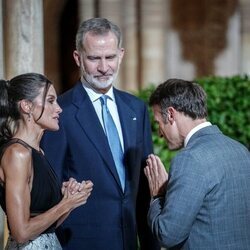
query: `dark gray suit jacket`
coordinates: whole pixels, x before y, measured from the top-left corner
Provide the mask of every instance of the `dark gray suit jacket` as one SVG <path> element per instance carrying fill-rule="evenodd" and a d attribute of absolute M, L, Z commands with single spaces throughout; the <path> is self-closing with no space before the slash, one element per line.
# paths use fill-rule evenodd
<path fill-rule="evenodd" d="M 152 204 L 148 216 L 148 221 L 154 233 L 158 238 L 162 245 L 169 248 L 178 249 L 237 250 L 245 250 L 250 249 L 250 153 L 244 146 L 237 142 L 222 134 L 216 126 L 209 126 L 200 130 L 193 135 L 185 148 L 179 152 L 172 162 L 170 169 L 170 177 L 166 194 L 165 199 L 159 200 L 155 200 Z"/>

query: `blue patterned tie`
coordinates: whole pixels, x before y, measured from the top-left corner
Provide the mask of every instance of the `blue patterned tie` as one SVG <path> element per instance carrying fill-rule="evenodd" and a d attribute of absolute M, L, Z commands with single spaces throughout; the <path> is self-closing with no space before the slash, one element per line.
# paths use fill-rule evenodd
<path fill-rule="evenodd" d="M 111 115 L 107 106 L 107 100 L 108 96 L 104 95 L 100 97 L 100 99 L 102 106 L 102 116 L 106 134 L 113 157 L 119 177 L 123 191 L 124 191 L 125 183 L 125 170 L 123 162 L 123 153 L 118 133 L 116 126 Z"/>

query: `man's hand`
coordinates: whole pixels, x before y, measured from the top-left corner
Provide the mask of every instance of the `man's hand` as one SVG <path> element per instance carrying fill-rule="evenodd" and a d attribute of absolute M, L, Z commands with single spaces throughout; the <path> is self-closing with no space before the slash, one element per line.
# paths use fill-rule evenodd
<path fill-rule="evenodd" d="M 150 192 L 151 196 L 163 196 L 165 195 L 168 178 L 168 173 L 167 173 L 163 164 L 158 156 L 151 154 L 148 157 L 147 161 L 147 165 L 144 170 L 144 172 L 148 180 Z"/>

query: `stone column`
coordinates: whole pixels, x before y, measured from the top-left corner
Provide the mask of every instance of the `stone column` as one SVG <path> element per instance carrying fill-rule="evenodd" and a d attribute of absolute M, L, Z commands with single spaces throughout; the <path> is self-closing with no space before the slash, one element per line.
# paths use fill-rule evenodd
<path fill-rule="evenodd" d="M 123 15 L 120 14 L 123 13 L 123 1 L 121 0 L 100 0 L 99 3 L 99 8 L 97 11 L 98 14 L 99 12 L 99 16 L 102 17 L 106 18 L 112 21 L 122 29 L 122 21 Z"/>
<path fill-rule="evenodd" d="M 228 22 L 226 26 L 227 29 L 225 33 L 226 39 L 226 46 L 219 54 L 215 59 L 214 63 L 215 67 L 214 71 L 215 75 L 222 75 L 229 76 L 239 74 L 241 69 L 240 70 L 241 64 L 240 66 L 241 56 L 241 48 L 240 19 L 241 19 L 240 15 L 240 11 L 237 9 L 227 22 Z"/>
<path fill-rule="evenodd" d="M 122 85 L 123 89 L 130 91 L 134 91 L 138 90 L 139 86 L 139 74 L 138 51 L 138 29 L 136 7 L 136 0 L 128 0 L 124 2 L 124 6 L 123 8 L 124 16 L 123 45 L 125 49 L 125 54 L 124 59 L 122 65 L 122 74 L 123 78 L 122 81 Z"/>
<path fill-rule="evenodd" d="M 46 75 L 52 82 L 56 89 L 59 94 L 61 90 L 61 81 L 60 74 L 61 76 L 60 61 L 60 35 L 59 37 L 60 31 L 60 24 L 62 12 L 66 4 L 66 0 L 43 0 L 44 10 L 44 65 L 44 71 Z"/>
<path fill-rule="evenodd" d="M 145 86 L 149 84 L 158 84 L 164 80 L 165 80 L 165 75 L 164 71 L 165 67 L 165 38 L 166 6 L 166 0 L 159 0 L 155 1 L 149 0 L 141 0 L 141 62 L 142 66 L 141 79 L 141 85 Z"/>
<path fill-rule="evenodd" d="M 250 10 L 250 4 L 249 0 L 240 0 L 240 8 L 242 24 L 241 33 L 242 31 L 241 38 L 242 42 L 241 47 L 242 45 L 241 54 L 241 61 L 242 63 L 240 73 L 244 74 L 248 74 L 250 77 L 250 14 L 249 16 Z"/>
<path fill-rule="evenodd" d="M 18 74 L 29 72 L 34 72 L 43 73 L 44 69 L 44 47 L 43 24 L 43 0 L 37 0 L 36 1 L 30 0 L 6 0 L 5 3 L 4 17 L 5 21 L 5 45 L 6 77 L 11 78 Z"/>
<path fill-rule="evenodd" d="M 92 18 L 96 15 L 95 2 L 96 1 L 90 0 L 78 0 L 78 4 L 79 6 L 78 10 L 79 20 L 79 25 L 85 20 Z M 79 69 L 79 75 L 81 74 Z"/>
<path fill-rule="evenodd" d="M 91 18 L 95 16 L 95 10 L 94 1 L 92 0 L 78 0 L 79 8 L 79 14 L 78 12 L 79 16 L 79 21 L 80 23 L 84 20 Z"/>

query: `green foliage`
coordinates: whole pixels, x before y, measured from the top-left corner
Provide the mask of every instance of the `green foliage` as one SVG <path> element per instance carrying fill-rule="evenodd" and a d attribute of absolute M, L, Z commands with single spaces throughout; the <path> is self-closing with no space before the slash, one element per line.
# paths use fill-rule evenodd
<path fill-rule="evenodd" d="M 216 124 L 223 132 L 225 134 L 239 141 L 250 148 L 250 80 L 248 76 L 241 76 L 237 75 L 232 77 L 218 77 L 214 76 L 197 79 L 195 81 L 201 85 L 205 90 L 207 94 L 208 115 L 208 119 L 212 124 Z M 152 134 L 155 152 L 162 160 L 167 169 L 169 169 L 169 165 L 176 152 L 169 151 L 164 139 L 158 136 L 158 129 L 156 124 L 153 119 L 153 114 L 151 108 L 149 108 L 152 130 Z M 147 103 L 151 94 L 154 90 L 156 86 L 151 86 L 141 90 L 136 95 Z"/>
<path fill-rule="evenodd" d="M 225 134 L 244 144 L 250 149 L 250 80 L 248 76 L 237 76 L 239 75 L 231 77 L 206 77 L 201 79 L 197 79 L 197 81 L 205 90 L 207 94 L 208 118 L 212 123 L 217 125 L 223 132 Z"/>

